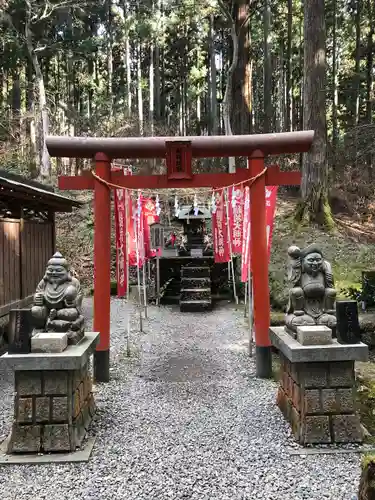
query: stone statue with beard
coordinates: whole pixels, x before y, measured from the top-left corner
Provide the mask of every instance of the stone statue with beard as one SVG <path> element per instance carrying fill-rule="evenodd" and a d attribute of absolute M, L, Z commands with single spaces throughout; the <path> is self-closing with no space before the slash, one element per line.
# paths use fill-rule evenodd
<path fill-rule="evenodd" d="M 298 326 L 303 326 L 324 325 L 330 328 L 334 328 L 336 324 L 335 306 L 336 294 L 331 266 L 329 262 L 324 260 L 322 252 L 314 243 L 304 249 L 300 249 L 296 246 L 291 246 L 288 250 L 290 262 L 288 279 L 292 286 L 289 292 L 289 300 L 285 322 L 287 328 L 293 332 L 296 332 Z"/>
<path fill-rule="evenodd" d="M 43 278 L 38 285 L 34 297 L 34 304 L 31 311 L 34 321 L 35 328 L 33 333 L 44 332 L 65 332 L 68 336 L 68 344 L 76 344 L 81 340 L 84 335 L 84 318 L 81 311 L 83 296 L 80 283 L 76 278 L 71 276 L 68 264 L 65 258 L 57 251 L 48 262 L 45 274 Z"/>

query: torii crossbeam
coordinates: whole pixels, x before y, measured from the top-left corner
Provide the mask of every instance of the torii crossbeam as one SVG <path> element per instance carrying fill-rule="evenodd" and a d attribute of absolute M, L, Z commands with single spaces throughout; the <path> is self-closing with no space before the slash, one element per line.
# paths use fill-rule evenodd
<path fill-rule="evenodd" d="M 254 320 L 256 347 L 256 372 L 258 377 L 270 377 L 272 373 L 271 345 L 269 338 L 270 311 L 265 202 L 265 185 L 300 185 L 300 172 L 281 172 L 276 165 L 265 169 L 265 156 L 307 152 L 311 146 L 314 136 L 314 131 L 303 131 L 273 134 L 230 136 L 170 137 L 112 138 L 47 137 L 46 144 L 51 157 L 95 158 L 95 176 L 89 172 L 81 176 L 59 176 L 59 188 L 65 190 L 94 190 L 94 330 L 100 332 L 100 341 L 95 354 L 94 374 L 97 381 L 109 381 L 110 325 L 111 217 L 111 183 L 129 189 L 199 188 L 206 187 L 220 188 L 239 183 L 250 186 L 251 236 L 251 263 L 253 274 L 254 296 Z M 122 158 L 165 158 L 167 165 L 167 174 L 146 176 L 125 176 L 120 172 L 111 172 L 111 160 Z M 211 173 L 193 174 L 191 164 L 192 158 L 217 157 L 229 157 L 244 156 L 248 158 L 248 169 L 239 169 L 234 173 Z M 248 182 L 252 177 L 257 177 L 255 183 Z"/>

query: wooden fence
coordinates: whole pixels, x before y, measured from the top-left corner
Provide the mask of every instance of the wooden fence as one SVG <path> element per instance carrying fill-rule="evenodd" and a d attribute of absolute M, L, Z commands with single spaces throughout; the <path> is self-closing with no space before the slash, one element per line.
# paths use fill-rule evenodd
<path fill-rule="evenodd" d="M 0 224 L 0 317 L 7 314 L 10 309 L 27 305 L 31 299 L 39 282 L 43 277 L 47 261 L 53 255 L 54 247 L 54 225 L 52 221 L 35 221 L 11 219 L 1 219 Z"/>

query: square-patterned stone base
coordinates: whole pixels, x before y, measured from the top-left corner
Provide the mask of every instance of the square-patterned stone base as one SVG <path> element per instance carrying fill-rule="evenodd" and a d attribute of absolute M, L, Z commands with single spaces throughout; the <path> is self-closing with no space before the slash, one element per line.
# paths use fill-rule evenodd
<path fill-rule="evenodd" d="M 278 390 L 277 403 L 284 416 L 290 423 L 296 440 L 302 444 L 345 443 L 357 443 L 362 442 L 362 434 L 359 417 L 356 412 L 355 397 L 355 386 L 354 361 L 346 361 L 308 362 L 295 363 L 291 362 L 280 352 L 281 367 L 280 372 L 280 384 Z"/>
<path fill-rule="evenodd" d="M 82 368 L 74 370 L 65 370 L 15 371 L 14 421 L 8 448 L 8 453 L 24 453 L 59 452 L 75 451 L 82 443 L 96 409 L 92 391 L 92 375 L 88 360 Z"/>

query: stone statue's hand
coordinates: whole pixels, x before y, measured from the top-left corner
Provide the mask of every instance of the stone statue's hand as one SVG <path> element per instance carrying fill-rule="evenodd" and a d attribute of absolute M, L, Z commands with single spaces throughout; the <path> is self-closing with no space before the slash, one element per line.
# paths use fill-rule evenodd
<path fill-rule="evenodd" d="M 65 300 L 65 304 L 67 308 L 71 308 L 76 307 L 76 299 L 70 298 Z"/>
<path fill-rule="evenodd" d="M 297 258 L 293 261 L 292 267 L 295 268 L 299 268 L 301 265 L 301 258 L 299 257 Z"/>
<path fill-rule="evenodd" d="M 294 310 L 294 315 L 297 316 L 303 316 L 305 314 L 304 311 L 296 310 L 295 312 Z"/>
<path fill-rule="evenodd" d="M 36 293 L 34 297 L 34 304 L 37 306 L 43 306 L 43 294 L 39 293 Z"/>
<path fill-rule="evenodd" d="M 57 310 L 55 309 L 51 309 L 49 316 L 50 321 L 51 320 L 54 320 L 57 316 Z"/>

